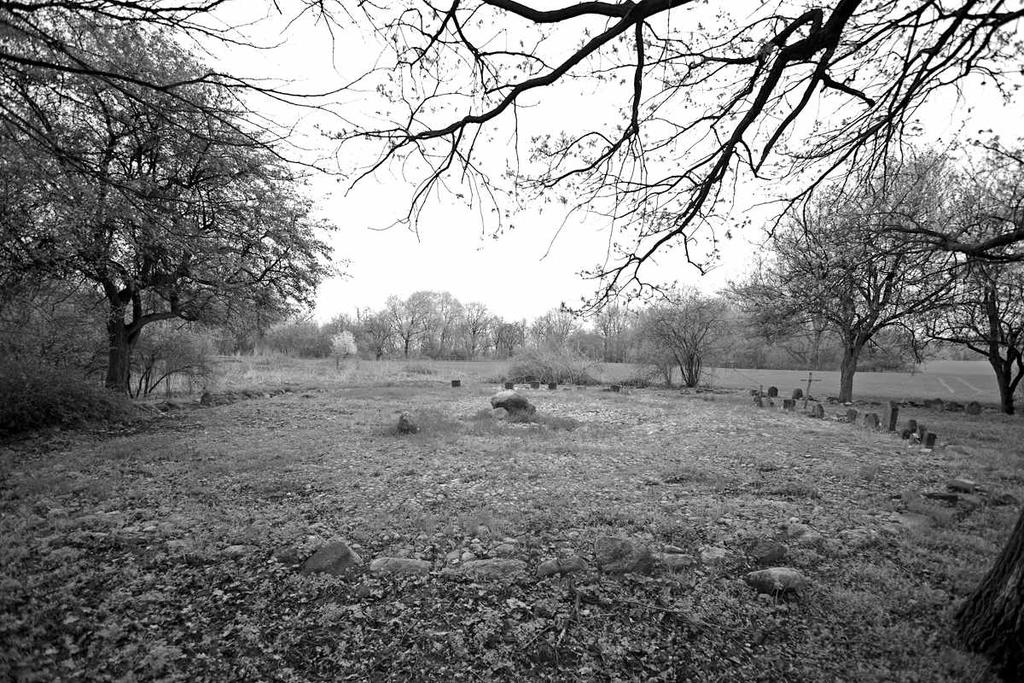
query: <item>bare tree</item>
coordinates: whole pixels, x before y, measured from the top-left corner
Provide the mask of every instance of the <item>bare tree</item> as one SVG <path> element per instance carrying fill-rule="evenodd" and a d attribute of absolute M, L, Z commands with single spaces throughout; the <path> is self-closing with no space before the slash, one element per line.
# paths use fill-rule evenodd
<path fill-rule="evenodd" d="M 452 190 L 470 201 L 501 203 L 495 193 L 506 189 L 493 179 L 509 173 L 522 197 L 553 196 L 578 209 L 604 213 L 616 231 L 609 264 L 589 273 L 603 279 L 605 295 L 627 285 L 643 286 L 639 268 L 654 256 L 675 244 L 701 269 L 714 261 L 719 231 L 730 223 L 738 185 L 781 185 L 783 206 L 803 200 L 835 170 L 881 165 L 897 151 L 920 106 L 974 82 L 997 88 L 1016 74 L 1022 47 L 1013 37 L 1024 11 L 997 0 L 885 2 L 881 0 L 835 0 L 812 7 L 796 2 L 768 3 L 755 8 L 682 0 L 651 0 L 568 3 L 548 10 L 509 0 L 458 0 L 446 4 L 409 1 L 392 6 L 364 5 L 371 24 L 387 38 L 394 55 L 378 86 L 391 102 L 382 111 L 390 125 L 351 132 L 342 139 L 381 142 L 380 156 L 367 175 L 388 164 L 424 169 L 407 220 L 414 224 L 425 201 L 465 178 L 470 188 Z M 1024 228 L 1012 223 L 992 241 L 932 240 L 934 247 L 979 253 L 1024 240 Z M 554 108 L 566 101 L 586 112 L 563 130 L 552 127 L 549 116 L 530 117 L 536 103 Z M 520 139 L 532 141 L 530 162 L 502 157 L 497 167 L 487 165 L 487 147 L 515 145 Z M 513 26 L 518 40 L 509 40 L 505 31 Z"/>
<path fill-rule="evenodd" d="M 1015 412 L 1014 395 L 1024 376 L 1024 268 L 1019 264 L 1007 264 L 972 262 L 966 267 L 964 276 L 958 279 L 949 299 L 952 304 L 936 312 L 936 317 L 928 323 L 928 335 L 935 339 L 961 345 L 985 357 L 995 372 L 1003 412 L 1010 415 Z"/>
<path fill-rule="evenodd" d="M 626 307 L 616 303 L 612 303 L 598 312 L 594 323 L 597 334 L 601 337 L 602 347 L 602 357 L 605 362 L 624 362 L 626 354 L 626 349 L 630 327 L 635 317 Z"/>
<path fill-rule="evenodd" d="M 529 330 L 532 344 L 538 348 L 545 348 L 555 350 L 566 350 L 573 335 L 580 330 L 580 326 L 573 314 L 563 309 L 554 309 L 540 316 L 530 325 Z"/>
<path fill-rule="evenodd" d="M 512 356 L 518 348 L 522 347 L 525 343 L 525 336 L 526 328 L 525 321 L 518 323 L 512 323 L 499 320 L 494 322 L 494 345 L 497 353 L 507 358 Z"/>
<path fill-rule="evenodd" d="M 912 318 L 940 306 L 952 285 L 952 272 L 956 265 L 950 257 L 939 259 L 931 248 L 905 240 L 904 234 L 889 228 L 912 221 L 921 225 L 938 225 L 942 219 L 940 201 L 943 177 L 928 159 L 891 169 L 884 176 L 865 178 L 845 192 L 837 188 L 792 217 L 776 234 L 770 243 L 776 261 L 769 267 L 776 271 L 762 281 L 771 284 L 769 292 L 783 311 L 799 311 L 822 318 L 839 335 L 843 348 L 839 394 L 840 401 L 852 401 L 854 377 L 862 351 L 883 330 L 898 326 L 909 328 Z"/>
<path fill-rule="evenodd" d="M 434 315 L 434 292 L 420 291 L 410 295 L 407 299 L 403 300 L 396 296 L 391 296 L 386 300 L 385 308 L 393 333 L 401 347 L 404 357 L 409 358 L 415 344 L 419 342 L 427 331 L 431 320 Z"/>
<path fill-rule="evenodd" d="M 390 353 L 394 345 L 395 334 L 391 319 L 386 310 L 373 313 L 363 314 L 360 318 L 360 324 L 358 328 L 360 332 L 360 346 L 371 350 L 376 360 L 381 360 L 385 354 Z"/>
<path fill-rule="evenodd" d="M 693 291 L 669 293 L 665 302 L 650 307 L 641 316 L 641 334 L 659 357 L 670 357 L 679 368 L 684 386 L 691 387 L 697 386 L 702 380 L 706 357 L 720 341 L 726 328 L 727 306 L 722 300 L 701 295 Z"/>
<path fill-rule="evenodd" d="M 480 351 L 484 350 L 487 336 L 491 330 L 493 317 L 485 305 L 477 302 L 471 302 L 465 306 L 463 322 L 463 332 L 465 348 L 468 360 L 475 358 Z"/>

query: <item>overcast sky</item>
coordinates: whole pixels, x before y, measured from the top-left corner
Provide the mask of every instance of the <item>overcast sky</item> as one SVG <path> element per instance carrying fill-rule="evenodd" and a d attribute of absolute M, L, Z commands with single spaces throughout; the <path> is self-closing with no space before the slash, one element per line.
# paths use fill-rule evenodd
<path fill-rule="evenodd" d="M 509 218 L 506 231 L 496 240 L 484 230 L 479 214 L 460 205 L 434 203 L 421 218 L 418 235 L 402 227 L 386 228 L 405 208 L 410 186 L 398 178 L 375 178 L 350 189 L 336 178 L 320 177 L 311 179 L 311 190 L 324 216 L 340 228 L 330 238 L 338 259 L 348 259 L 347 276 L 329 279 L 318 293 L 315 317 L 323 322 L 340 313 L 353 314 L 357 308 L 379 309 L 391 293 L 404 297 L 417 290 L 448 291 L 465 303 L 477 300 L 508 320 L 533 318 L 565 302 L 571 306 L 594 291 L 595 283 L 581 278 L 578 273 L 605 260 L 609 236 L 604 218 L 577 214 L 567 222 L 557 206 L 529 207 Z M 344 83 L 374 63 L 380 49 L 355 32 L 335 33 L 333 41 L 323 27 L 300 21 L 288 27 L 275 19 L 259 23 L 259 39 L 279 45 L 270 51 L 217 50 L 214 60 L 225 70 L 241 75 L 288 79 L 295 88 L 322 89 Z M 992 128 L 1008 136 L 1019 136 L 1020 106 L 1008 107 L 988 91 L 970 92 L 960 101 L 933 102 L 923 115 L 927 142 L 948 143 L 953 137 L 976 134 L 979 129 Z M 747 273 L 764 237 L 756 225 L 720 243 L 721 264 L 704 277 L 675 255 L 665 255 L 646 273 L 647 277 L 689 285 L 711 293 Z M 544 114 L 551 119 L 550 132 L 558 132 L 557 116 L 578 117 L 584 113 L 576 102 L 561 102 Z M 585 104 L 588 111 L 600 108 L 601 95 L 592 95 Z M 359 94 L 352 94 L 348 106 L 359 106 Z M 282 119 L 295 115 L 280 111 Z M 769 215 L 762 210 L 756 217 Z"/>

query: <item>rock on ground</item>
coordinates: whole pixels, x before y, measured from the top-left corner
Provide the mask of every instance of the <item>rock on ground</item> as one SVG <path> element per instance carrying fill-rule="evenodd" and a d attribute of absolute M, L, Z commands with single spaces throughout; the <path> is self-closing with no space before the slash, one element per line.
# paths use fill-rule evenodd
<path fill-rule="evenodd" d="M 510 416 L 525 415 L 532 415 L 536 412 L 536 408 L 527 399 L 517 392 L 513 390 L 506 390 L 498 393 L 491 397 L 490 402 L 493 409 L 502 408 L 506 410 Z"/>
<path fill-rule="evenodd" d="M 343 575 L 359 567 L 363 560 L 343 540 L 335 540 L 320 548 L 303 563 L 301 570 L 303 574 L 318 573 L 325 573 L 337 576 Z"/>
<path fill-rule="evenodd" d="M 400 414 L 396 428 L 397 433 L 402 434 L 413 434 L 419 432 L 419 427 L 410 414 L 404 412 Z"/>
<path fill-rule="evenodd" d="M 795 569 L 787 567 L 774 567 L 745 574 L 744 581 L 760 593 L 778 594 L 800 590 L 809 583 L 806 577 Z"/>
<path fill-rule="evenodd" d="M 656 553 L 654 558 L 658 566 L 668 571 L 677 571 L 690 568 L 695 564 L 695 560 L 688 555 L 677 553 Z"/>
<path fill-rule="evenodd" d="M 587 570 L 588 566 L 585 560 L 578 556 L 570 556 L 572 557 L 562 559 L 556 558 L 545 561 L 538 566 L 536 572 L 538 577 L 544 577 L 556 574 L 564 574 L 577 572 Z"/>
<path fill-rule="evenodd" d="M 395 557 L 378 557 L 371 561 L 369 568 L 372 573 L 383 575 L 424 575 L 429 573 L 431 566 L 428 561 L 416 559 Z"/>
<path fill-rule="evenodd" d="M 650 549 L 626 539 L 607 536 L 601 536 L 595 542 L 595 562 L 601 570 L 612 574 L 635 573 L 649 573 L 653 570 L 654 562 L 654 557 Z"/>

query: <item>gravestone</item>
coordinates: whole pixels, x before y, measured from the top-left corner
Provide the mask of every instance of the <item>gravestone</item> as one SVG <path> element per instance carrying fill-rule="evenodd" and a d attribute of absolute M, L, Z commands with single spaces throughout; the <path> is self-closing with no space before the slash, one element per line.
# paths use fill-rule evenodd
<path fill-rule="evenodd" d="M 763 408 L 764 404 L 763 400 L 760 395 L 756 395 L 753 400 L 754 407 L 755 406 L 759 408 Z"/>
<path fill-rule="evenodd" d="M 539 381 L 535 381 L 530 383 L 531 390 L 532 389 L 539 389 L 540 387 L 540 383 Z"/>
<path fill-rule="evenodd" d="M 918 437 L 921 442 L 924 442 L 926 436 L 928 432 L 924 424 L 919 424 L 918 426 L 917 433 Z"/>
<path fill-rule="evenodd" d="M 783 399 L 783 406 L 784 410 L 789 411 L 794 411 L 796 403 L 795 399 Z"/>
<path fill-rule="evenodd" d="M 878 414 L 871 412 L 873 413 L 865 413 L 863 421 L 864 426 L 868 428 L 876 431 L 879 427 L 880 422 Z"/>
<path fill-rule="evenodd" d="M 980 403 L 976 401 L 971 401 L 965 405 L 965 412 L 970 415 L 978 415 L 982 412 Z"/>
<path fill-rule="evenodd" d="M 887 406 L 887 431 L 892 432 L 896 430 L 899 412 L 899 406 L 894 402 L 890 401 Z"/>
<path fill-rule="evenodd" d="M 858 409 L 853 408 L 849 408 L 846 413 L 847 422 L 851 424 L 855 424 L 859 415 Z"/>
<path fill-rule="evenodd" d="M 452 379 L 454 380 L 451 380 L 451 384 L 452 388 L 457 388 L 461 387 L 461 380 L 456 379 Z"/>
<path fill-rule="evenodd" d="M 924 439 L 924 448 L 929 450 L 933 450 L 935 446 L 937 435 L 931 432 L 926 432 Z"/>
<path fill-rule="evenodd" d="M 901 433 L 901 438 L 904 440 L 908 440 L 912 436 L 914 432 L 907 428 L 904 428 Z"/>
<path fill-rule="evenodd" d="M 792 398 L 794 401 L 803 398 L 803 390 L 799 388 L 795 388 L 792 393 Z"/>
<path fill-rule="evenodd" d="M 824 409 L 821 403 L 816 403 L 811 410 L 810 416 L 814 418 L 819 418 L 819 419 L 824 417 Z"/>
<path fill-rule="evenodd" d="M 909 419 L 906 424 L 906 430 L 912 434 L 910 435 L 916 434 L 918 426 L 916 419 Z"/>
<path fill-rule="evenodd" d="M 774 398 L 778 396 L 778 388 L 774 386 L 770 386 L 767 391 L 768 398 Z"/>
<path fill-rule="evenodd" d="M 557 390 L 557 384 L 558 383 L 552 382 L 548 384 L 548 389 L 551 390 Z"/>
<path fill-rule="evenodd" d="M 503 386 L 505 390 L 513 390 L 515 385 L 511 382 L 505 382 Z"/>
<path fill-rule="evenodd" d="M 619 393 L 621 390 L 621 386 L 616 384 L 610 386 L 610 390 L 613 392 Z"/>

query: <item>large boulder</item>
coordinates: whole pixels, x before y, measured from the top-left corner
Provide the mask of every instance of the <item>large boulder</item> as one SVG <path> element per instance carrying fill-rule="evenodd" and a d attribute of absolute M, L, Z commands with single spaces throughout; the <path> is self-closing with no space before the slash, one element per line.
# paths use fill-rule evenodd
<path fill-rule="evenodd" d="M 531 416 L 536 412 L 536 408 L 527 399 L 517 392 L 513 390 L 506 390 L 498 393 L 491 397 L 490 402 L 493 409 L 501 408 L 506 410 L 510 417 Z"/>

